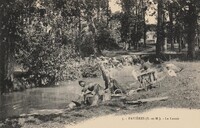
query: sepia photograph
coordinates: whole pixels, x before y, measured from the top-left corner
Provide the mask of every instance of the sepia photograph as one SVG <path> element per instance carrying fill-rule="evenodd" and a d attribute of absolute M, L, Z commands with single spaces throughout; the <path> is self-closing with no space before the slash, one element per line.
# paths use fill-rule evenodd
<path fill-rule="evenodd" d="M 0 0 L 0 128 L 107 128 L 200 128 L 200 17 L 200 0 Z"/>

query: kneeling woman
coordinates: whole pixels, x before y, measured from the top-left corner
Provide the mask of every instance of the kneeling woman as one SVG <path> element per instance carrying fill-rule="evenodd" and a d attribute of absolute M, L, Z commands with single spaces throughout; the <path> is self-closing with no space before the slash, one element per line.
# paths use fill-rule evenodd
<path fill-rule="evenodd" d="M 85 104 L 88 105 L 94 106 L 98 104 L 98 102 L 103 100 L 104 91 L 103 86 L 102 88 L 99 84 L 93 83 L 86 84 L 86 82 L 84 81 L 79 81 L 79 84 L 82 88 L 82 93 L 81 97 L 82 95 L 84 99 L 83 99 Z"/>

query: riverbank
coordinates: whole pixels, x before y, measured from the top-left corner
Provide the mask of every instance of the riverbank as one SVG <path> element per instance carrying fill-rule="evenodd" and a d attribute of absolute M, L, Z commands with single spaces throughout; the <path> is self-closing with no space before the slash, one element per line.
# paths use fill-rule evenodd
<path fill-rule="evenodd" d="M 96 117 L 103 116 L 111 114 L 121 115 L 148 111 L 154 108 L 159 108 L 163 107 L 170 108 L 177 108 L 196 109 L 200 109 L 200 72 L 199 65 L 200 67 L 200 62 L 172 62 L 178 66 L 184 68 L 181 72 L 177 74 L 177 77 L 167 77 L 158 83 L 160 87 L 153 89 L 150 91 L 139 93 L 133 97 L 136 99 L 143 99 L 153 97 L 160 97 L 167 96 L 170 98 L 166 101 L 148 103 L 137 107 L 130 105 L 124 105 L 123 103 L 115 102 L 108 103 L 102 104 L 96 107 L 88 107 L 78 108 L 74 110 L 69 110 L 65 109 L 59 113 L 55 113 L 45 114 L 35 113 L 31 115 L 26 115 L 9 118 L 0 122 L 0 126 L 5 128 L 9 126 L 19 127 L 26 128 L 42 128 L 40 127 L 52 128 L 54 127 L 61 128 L 65 126 L 79 123 L 82 121 Z"/>

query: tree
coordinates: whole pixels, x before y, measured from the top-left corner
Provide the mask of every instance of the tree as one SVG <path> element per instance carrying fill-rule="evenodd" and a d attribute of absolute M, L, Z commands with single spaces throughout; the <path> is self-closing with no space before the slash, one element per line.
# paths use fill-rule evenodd
<path fill-rule="evenodd" d="M 143 35 L 144 43 L 144 47 L 146 47 L 146 35 L 147 29 L 145 17 L 146 13 L 147 7 L 144 3 L 144 0 L 142 0 L 141 9 L 142 7 L 142 11 L 143 25 Z"/>
<path fill-rule="evenodd" d="M 11 89 L 13 82 L 14 64 L 15 46 L 15 42 L 18 36 L 17 35 L 17 26 L 18 22 L 19 14 L 21 10 L 19 8 L 21 7 L 19 3 L 17 6 L 15 6 L 16 2 L 15 0 L 3 0 L 1 1 L 0 2 L 0 9 L 1 13 L 0 20 L 0 60 L 0 92 L 3 93 L 8 91 Z"/>
<path fill-rule="evenodd" d="M 169 12 L 169 43 L 171 43 L 171 50 L 174 50 L 174 40 L 173 42 L 174 37 L 173 34 L 174 36 L 173 32 L 174 34 L 173 25 L 173 4 L 171 3 L 170 2 L 168 6 Z"/>
<path fill-rule="evenodd" d="M 0 24 L 2 29 L 0 31 L 0 60 L 0 86 L 2 91 L 7 90 L 8 86 L 12 86 L 13 78 L 14 63 L 22 64 L 28 71 L 25 78 L 29 83 L 33 83 L 38 86 L 48 85 L 60 79 L 63 74 L 62 72 L 64 69 L 62 65 L 72 58 L 74 58 L 80 55 L 79 53 L 84 54 L 89 52 L 87 51 L 92 51 L 87 56 L 100 53 L 99 47 L 105 44 L 95 38 L 99 35 L 103 35 L 103 31 L 99 31 L 105 22 L 106 24 L 104 29 L 108 27 L 110 12 L 108 5 L 108 0 L 95 1 L 91 0 L 76 1 L 72 0 L 48 0 L 50 1 L 42 0 L 10 0 L 6 1 L 1 1 L 0 4 L 1 4 L 0 8 L 3 15 L 0 16 L 1 21 Z M 66 67 L 70 68 L 66 70 L 69 72 L 71 65 L 68 63 Z M 109 30 L 107 36 L 110 40 Z M 107 5 L 103 5 L 106 1 Z M 107 43 L 108 39 L 104 42 Z"/>
<path fill-rule="evenodd" d="M 186 14 L 185 21 L 187 33 L 187 38 L 186 38 L 188 45 L 188 58 L 192 59 L 192 61 L 195 57 L 195 42 L 196 30 L 197 18 L 196 7 L 194 2 L 188 1 L 186 3 Z"/>
<path fill-rule="evenodd" d="M 160 55 L 162 50 L 164 50 L 162 48 L 164 40 L 163 37 L 164 39 L 163 24 L 163 9 L 162 11 L 163 7 L 163 0 L 158 0 L 158 12 L 157 27 L 157 35 L 156 50 L 156 55 L 160 56 L 158 55 Z"/>
<path fill-rule="evenodd" d="M 190 59 L 194 59 L 195 57 L 195 47 L 196 41 L 195 43 L 195 38 L 197 34 L 197 17 L 200 5 L 200 2 L 197 0 L 171 0 L 170 7 L 169 5 L 169 10 L 170 16 L 169 14 L 170 20 L 170 30 L 169 34 L 171 34 L 173 32 L 173 36 L 171 35 L 170 38 L 169 38 L 172 43 L 172 49 L 173 47 L 173 43 L 172 38 L 176 39 L 179 44 L 179 52 L 181 49 L 182 42 L 183 38 L 182 35 L 184 34 L 186 35 L 185 39 L 187 44 L 188 44 L 188 58 Z M 175 11 L 173 11 L 173 8 L 175 8 Z M 173 13 L 174 15 L 174 16 L 172 15 Z M 175 24 L 172 23 L 175 22 Z M 172 27 L 173 29 L 172 31 Z"/>

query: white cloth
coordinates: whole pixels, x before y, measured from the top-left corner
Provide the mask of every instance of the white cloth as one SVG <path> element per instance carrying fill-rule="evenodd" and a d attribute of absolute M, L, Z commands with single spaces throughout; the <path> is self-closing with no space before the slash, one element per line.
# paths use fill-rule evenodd
<path fill-rule="evenodd" d="M 170 69 L 168 71 L 169 76 L 174 77 L 178 76 L 177 75 L 174 70 Z"/>

